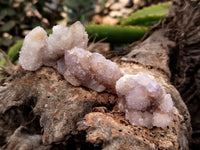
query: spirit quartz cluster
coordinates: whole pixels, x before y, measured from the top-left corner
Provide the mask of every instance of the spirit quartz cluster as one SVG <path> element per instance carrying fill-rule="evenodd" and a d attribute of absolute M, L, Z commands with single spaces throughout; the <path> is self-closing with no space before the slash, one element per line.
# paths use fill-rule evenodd
<path fill-rule="evenodd" d="M 58 25 L 53 27 L 53 32 L 48 36 L 44 29 L 40 27 L 35 28 L 26 36 L 20 52 L 19 62 L 23 69 L 31 71 L 34 71 L 38 69 L 43 65 L 50 66 L 57 68 L 58 72 L 61 73 L 68 82 L 75 86 L 84 86 L 96 91 L 101 92 L 105 90 L 109 92 L 116 93 L 120 98 L 119 109 L 125 112 L 125 116 L 133 126 L 134 125 L 143 126 L 149 128 L 155 126 L 164 128 L 171 123 L 173 111 L 173 102 L 170 94 L 166 93 L 163 86 L 155 80 L 153 76 L 146 74 L 131 75 L 125 74 L 123 70 L 118 67 L 117 64 L 107 59 L 100 54 L 87 51 L 88 36 L 83 26 L 79 21 L 68 27 Z"/>
<path fill-rule="evenodd" d="M 149 128 L 150 128 L 154 126 L 165 128 L 164 127 L 169 124 L 172 119 L 173 106 L 173 102 L 170 94 L 166 94 L 166 93 L 162 85 L 155 80 L 153 76 L 146 74 L 140 74 L 136 75 L 125 75 L 117 81 L 116 86 L 116 90 L 118 95 L 121 99 L 119 106 L 119 109 L 125 112 L 125 118 L 129 120 L 129 121 L 132 125 L 136 125 L 145 126 Z"/>

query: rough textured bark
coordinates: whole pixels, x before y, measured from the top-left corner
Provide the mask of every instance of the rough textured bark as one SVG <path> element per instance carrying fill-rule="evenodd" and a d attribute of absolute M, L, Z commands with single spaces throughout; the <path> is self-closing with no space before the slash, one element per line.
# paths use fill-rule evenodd
<path fill-rule="evenodd" d="M 187 0 L 181 1 L 175 0 L 177 1 L 173 1 L 173 4 L 170 10 L 168 15 L 163 22 L 163 25 L 166 30 L 165 34 L 168 38 L 176 43 L 174 47 L 170 49 L 170 67 L 172 74 L 171 81 L 179 91 L 188 108 L 191 115 L 191 121 L 193 130 L 192 141 L 191 146 L 195 149 L 199 149 L 200 145 L 200 116 L 199 118 L 200 112 L 200 70 L 200 4 L 200 0 Z"/>
<path fill-rule="evenodd" d="M 177 88 L 181 95 L 188 108 L 191 115 L 191 121 L 193 129 L 193 134 L 191 143 L 192 147 L 199 149 L 200 145 L 200 117 L 199 119 L 200 111 L 200 101 L 199 103 L 200 95 L 200 46 L 200 9 L 199 0 L 173 0 L 168 14 L 165 18 L 160 25 L 160 32 L 164 36 L 155 35 L 158 36 L 156 40 L 152 40 L 150 45 L 145 44 L 146 41 L 141 44 L 134 50 L 128 55 L 123 59 L 126 60 L 138 62 L 146 65 L 150 65 L 157 69 L 162 70 L 169 76 L 170 74 L 166 68 L 163 68 L 163 64 L 169 63 L 171 74 L 171 81 L 173 85 Z M 143 57 L 148 52 L 143 52 L 143 48 L 148 51 L 157 48 L 154 45 L 157 43 L 162 45 L 162 47 L 157 46 L 158 54 L 160 59 L 158 61 L 153 57 Z M 159 55 L 163 49 L 165 49 L 169 58 L 168 62 L 164 55 Z"/>
<path fill-rule="evenodd" d="M 1 98 L 0 113 L 1 117 L 0 122 L 3 129 L 1 131 L 1 144 L 7 149 L 16 149 L 20 146 L 26 149 L 33 149 L 31 140 L 41 145 L 35 145 L 40 149 L 49 149 L 49 147 L 56 147 L 63 144 L 63 147 L 75 149 L 79 147 L 82 149 L 86 148 L 95 149 L 149 149 L 156 149 L 160 148 L 169 149 L 188 149 L 188 137 L 190 137 L 191 130 L 189 113 L 177 91 L 167 80 L 166 76 L 155 70 L 149 70 L 145 67 L 130 63 L 122 62 L 119 64 L 125 71 L 131 73 L 146 72 L 154 75 L 165 87 L 167 92 L 171 93 L 176 107 L 174 111 L 173 121 L 167 129 L 155 128 L 151 130 L 146 128 L 133 126 L 126 121 L 123 113 L 119 112 L 117 105 L 119 101 L 118 97 L 115 95 L 107 93 L 97 93 L 91 90 L 81 87 L 74 87 L 67 83 L 57 71 L 51 68 L 44 67 L 35 72 L 29 72 L 19 69 L 15 76 L 12 77 L 12 81 L 8 81 L 7 85 L 1 88 Z M 70 145 L 70 140 L 74 141 L 74 145 Z M 21 143 L 17 145 L 19 138 Z"/>
<path fill-rule="evenodd" d="M 188 12 L 193 19 L 198 17 L 200 11 L 193 11 L 197 5 L 197 1 L 179 1 L 174 0 L 168 16 L 164 19 L 159 29 L 145 41 L 138 45 L 127 55 L 117 61 L 120 67 L 130 74 L 135 74 L 140 72 L 147 73 L 155 76 L 156 80 L 163 84 L 167 93 L 171 94 L 175 105 L 173 118 L 173 122 L 165 129 L 157 128 L 150 129 L 130 125 L 128 121 L 124 118 L 124 114 L 118 110 L 118 106 L 119 98 L 115 95 L 106 92 L 98 93 L 83 87 L 74 87 L 67 83 L 59 73 L 52 68 L 44 67 L 35 72 L 24 71 L 19 67 L 13 75 L 6 79 L 4 83 L 0 88 L 0 146 L 4 149 L 24 149 L 28 150 L 37 149 L 41 150 L 56 149 L 129 149 L 189 149 L 188 141 L 190 140 L 191 133 L 190 116 L 186 106 L 175 87 L 170 84 L 170 77 L 172 77 L 172 81 L 179 81 L 177 75 L 181 74 L 184 69 L 176 68 L 187 63 L 189 58 L 187 53 L 192 53 L 190 58 L 193 58 L 193 50 L 189 51 L 191 47 L 198 54 L 199 38 L 194 38 L 199 36 L 199 23 L 197 19 L 197 27 L 193 29 L 187 29 L 194 32 L 195 37 L 189 36 L 191 33 L 186 34 L 186 27 L 195 25 L 189 22 Z M 198 63 L 199 59 L 195 59 L 194 65 L 197 70 L 197 74 L 194 82 L 195 86 L 199 86 L 198 67 Z M 191 79 L 187 73 L 182 76 Z M 188 82 L 183 82 L 182 88 L 187 85 Z M 171 64 L 169 69 L 168 63 Z M 197 98 L 199 93 L 197 92 Z"/>

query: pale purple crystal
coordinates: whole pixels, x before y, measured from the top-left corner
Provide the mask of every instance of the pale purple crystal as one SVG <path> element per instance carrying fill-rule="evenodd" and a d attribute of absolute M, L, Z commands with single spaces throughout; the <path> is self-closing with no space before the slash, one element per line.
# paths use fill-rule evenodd
<path fill-rule="evenodd" d="M 117 80 L 124 75 L 124 73 L 117 65 L 117 64 L 107 59 L 102 55 L 98 53 L 92 53 L 91 57 L 89 58 L 90 62 L 90 66 L 94 75 L 95 79 L 97 80 L 105 86 L 108 91 L 115 92 L 115 85 Z"/>
<path fill-rule="evenodd" d="M 105 90 L 105 87 L 97 81 L 94 78 L 90 71 L 90 64 L 89 59 L 92 54 L 90 52 L 80 48 L 79 48 L 76 47 L 71 50 L 69 50 L 65 51 L 65 61 L 66 69 L 63 75 L 64 75 L 65 79 L 73 85 L 75 86 L 79 86 L 82 85 L 99 92 Z M 75 79 L 76 81 L 73 80 Z"/>
<path fill-rule="evenodd" d="M 166 93 L 162 85 L 155 80 L 153 76 L 146 74 L 139 74 L 137 75 L 125 75 L 117 81 L 116 86 L 116 90 L 118 95 L 121 99 L 120 103 L 119 104 L 119 109 L 125 112 L 125 116 L 130 122 L 133 125 L 145 126 L 146 127 L 151 128 L 154 126 L 165 128 L 169 124 L 172 119 L 173 109 L 173 102 L 170 94 L 166 94 Z M 163 117 L 165 119 L 160 119 Z"/>
<path fill-rule="evenodd" d="M 64 74 L 64 73 L 66 69 L 65 60 L 63 56 L 62 58 L 60 58 L 57 62 L 57 67 L 58 71 L 60 74 Z"/>
<path fill-rule="evenodd" d="M 65 62 L 67 74 L 67 77 L 64 72 L 64 75 L 65 79 L 74 85 L 71 81 L 72 77 L 71 76 L 72 74 L 81 84 L 81 85 L 85 86 L 94 90 L 100 92 L 104 91 L 105 89 L 109 91 L 114 92 L 115 90 L 115 86 L 116 82 L 123 74 L 122 70 L 118 68 L 118 66 L 114 63 L 107 59 L 101 55 L 96 53 L 92 53 L 83 49 L 75 47 L 71 50 L 69 50 L 65 51 Z M 70 72 L 70 76 L 69 75 Z"/>

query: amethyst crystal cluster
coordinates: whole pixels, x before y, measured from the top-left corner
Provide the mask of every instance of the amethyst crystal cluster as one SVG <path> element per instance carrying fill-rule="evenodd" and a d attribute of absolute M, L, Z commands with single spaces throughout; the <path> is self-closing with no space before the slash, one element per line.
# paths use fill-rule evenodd
<path fill-rule="evenodd" d="M 153 76 L 146 74 L 140 74 L 136 75 L 125 75 L 118 80 L 116 84 L 116 90 L 118 95 L 121 99 L 119 106 L 119 109 L 125 112 L 125 116 L 129 121 L 132 125 L 136 125 L 145 126 L 149 128 L 150 128 L 154 126 L 165 128 L 164 127 L 169 124 L 172 119 L 173 106 L 173 102 L 170 94 L 166 94 L 166 93 L 162 85 L 155 80 Z"/>
<path fill-rule="evenodd" d="M 166 93 L 163 86 L 155 80 L 153 76 L 147 74 L 129 75 L 117 66 L 117 64 L 107 59 L 100 54 L 87 51 L 88 36 L 83 26 L 79 21 L 68 27 L 58 25 L 53 27 L 53 33 L 48 36 L 44 29 L 40 27 L 35 28 L 26 36 L 20 52 L 19 62 L 23 69 L 33 71 L 39 69 L 42 65 L 55 67 L 64 77 L 69 83 L 75 86 L 84 86 L 89 88 L 98 92 L 106 91 L 117 94 L 120 98 L 119 109 L 125 112 L 125 116 L 133 126 L 134 125 L 143 126 L 149 128 L 155 126 L 164 128 L 171 123 L 173 111 L 173 102 L 170 94 Z"/>
<path fill-rule="evenodd" d="M 115 93 L 115 86 L 116 82 L 119 78 L 123 76 L 123 71 L 119 68 L 118 68 L 117 64 L 111 61 L 106 59 L 105 57 L 100 54 L 96 53 L 92 53 L 81 48 L 74 47 L 72 50 L 69 50 L 65 51 L 65 62 L 64 60 L 65 66 L 65 70 L 63 76 L 64 74 L 65 79 L 73 85 L 78 86 L 82 85 L 92 89 L 98 92 L 101 92 L 105 90 Z"/>

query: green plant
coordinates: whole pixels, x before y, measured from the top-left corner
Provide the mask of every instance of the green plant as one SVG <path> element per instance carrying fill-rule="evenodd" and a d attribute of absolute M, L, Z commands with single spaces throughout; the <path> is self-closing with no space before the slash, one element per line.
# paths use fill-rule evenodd
<path fill-rule="evenodd" d="M 152 5 L 148 7 L 144 8 L 141 10 L 139 10 L 134 13 L 127 18 L 126 19 L 122 19 L 121 22 L 122 25 L 134 25 L 147 26 L 151 26 L 156 23 L 161 19 L 165 17 L 165 16 L 168 11 L 171 4 L 171 2 L 167 2 L 163 3 L 160 3 L 156 5 Z"/>
<path fill-rule="evenodd" d="M 145 33 L 147 30 L 147 28 L 146 27 L 132 26 L 118 26 L 100 25 L 87 25 L 89 26 L 85 26 L 87 32 L 90 38 L 91 36 L 95 38 L 97 39 L 95 40 L 100 40 L 105 39 L 105 41 L 112 43 L 130 43 L 140 39 Z"/>
<path fill-rule="evenodd" d="M 10 61 L 14 64 L 15 64 L 18 59 L 19 55 L 19 52 L 22 46 L 23 42 L 23 40 L 21 40 L 19 41 L 11 47 L 9 49 L 7 54 Z M 6 66 L 6 62 L 5 58 L 1 57 L 0 58 L 0 65 L 2 66 Z"/>

